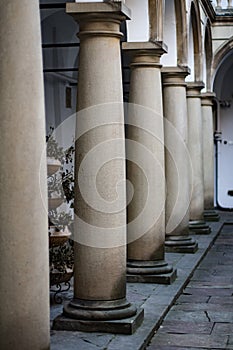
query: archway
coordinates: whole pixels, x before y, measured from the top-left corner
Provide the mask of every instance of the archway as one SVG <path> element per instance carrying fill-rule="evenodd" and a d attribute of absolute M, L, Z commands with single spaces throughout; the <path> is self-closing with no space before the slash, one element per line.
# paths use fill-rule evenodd
<path fill-rule="evenodd" d="M 223 208 L 233 208 L 233 165 L 232 161 L 233 155 L 233 90 L 232 86 L 233 74 L 233 53 L 230 49 L 232 43 L 232 39 L 222 46 L 216 54 L 213 63 L 213 68 L 217 66 L 217 69 L 214 71 L 215 75 L 213 82 L 213 89 L 216 94 L 216 99 L 218 107 L 217 120 L 217 128 L 220 136 L 216 142 L 216 153 L 217 157 L 216 162 L 216 199 L 219 206 Z"/>
<path fill-rule="evenodd" d="M 190 15 L 189 22 L 189 31 L 188 36 L 189 34 L 188 47 L 188 65 L 191 69 L 191 74 L 187 77 L 187 81 L 203 81 L 203 68 L 202 45 L 201 28 L 200 11 L 198 1 L 194 0 L 191 5 Z"/>

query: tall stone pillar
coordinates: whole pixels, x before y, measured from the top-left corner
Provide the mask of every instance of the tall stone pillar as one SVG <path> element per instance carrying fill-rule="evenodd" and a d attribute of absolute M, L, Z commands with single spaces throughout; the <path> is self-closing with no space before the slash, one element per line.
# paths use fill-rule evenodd
<path fill-rule="evenodd" d="M 165 122 L 165 147 L 166 151 L 165 155 L 166 167 L 166 185 L 167 189 L 166 200 L 166 239 L 165 243 L 167 251 L 175 252 L 196 253 L 198 246 L 195 240 L 189 236 L 189 209 L 191 196 L 189 175 L 191 166 L 191 159 L 190 159 L 187 145 L 188 137 L 186 90 L 185 78 L 189 73 L 189 68 L 173 67 L 165 67 L 162 69 L 163 87 L 163 102 Z"/>
<path fill-rule="evenodd" d="M 164 133 L 162 99 L 161 72 L 160 57 L 165 51 L 161 43 L 135 43 L 123 43 L 123 49 L 129 53 L 132 57 L 131 64 L 131 73 L 128 114 L 127 127 L 127 155 L 127 178 L 133 188 L 133 197 L 128 206 L 128 247 L 127 280 L 131 282 L 139 282 L 172 283 L 176 276 L 176 272 L 171 265 L 167 264 L 164 257 L 165 225 L 165 190 L 164 157 Z"/>
<path fill-rule="evenodd" d="M 219 215 L 213 210 L 214 206 L 214 142 L 213 135 L 214 131 L 213 124 L 213 98 L 215 97 L 215 93 L 207 92 L 202 94 L 201 95 L 202 114 L 203 124 L 203 161 L 204 183 L 204 218 L 208 221 L 219 221 Z"/>
<path fill-rule="evenodd" d="M 0 348 L 12 350 L 18 349 L 27 350 L 35 349 L 42 350 L 49 350 L 49 294 L 48 229 L 47 224 L 48 220 L 46 204 L 47 200 L 47 173 L 45 152 L 45 125 L 43 79 L 39 10 L 38 1 L 34 0 L 26 1 L 3 0 L 1 4 L 0 19 L 0 81 L 1 85 L 0 94 L 0 150 L 0 219 L 1 223 L 0 234 L 0 264 L 1 268 L 0 279 Z"/>
<path fill-rule="evenodd" d="M 119 2 L 114 4 L 106 3 L 67 3 L 67 13 L 73 16 L 79 24 L 79 32 L 80 44 L 77 104 L 75 170 L 75 237 L 74 299 L 64 306 L 63 315 L 57 318 L 54 323 L 55 329 L 97 331 L 117 333 L 133 333 L 143 318 L 143 310 L 138 311 L 135 306 L 129 303 L 126 298 L 126 217 L 125 154 L 124 119 L 121 63 L 120 40 L 122 34 L 120 30 L 120 23 L 128 17 L 128 8 Z"/>
<path fill-rule="evenodd" d="M 188 118 L 188 146 L 192 164 L 192 178 L 191 189 L 192 191 L 190 207 L 190 229 L 196 232 L 201 233 L 209 233 L 210 229 L 208 225 L 207 226 L 203 220 L 204 206 L 204 185 L 203 162 L 203 127 L 202 118 L 201 97 L 200 92 L 204 85 L 202 82 L 192 82 L 187 84 L 187 96 Z"/>

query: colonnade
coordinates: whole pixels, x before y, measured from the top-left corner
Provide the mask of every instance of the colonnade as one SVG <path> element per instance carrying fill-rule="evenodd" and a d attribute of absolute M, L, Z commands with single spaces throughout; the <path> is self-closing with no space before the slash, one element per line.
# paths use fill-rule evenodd
<path fill-rule="evenodd" d="M 117 333 L 133 333 L 143 320 L 143 310 L 137 308 L 126 298 L 126 281 L 149 283 L 172 283 L 177 275 L 175 269 L 166 263 L 165 251 L 195 253 L 198 246 L 196 240 L 189 236 L 189 220 L 202 220 L 204 208 L 211 209 L 213 205 L 213 168 L 212 113 L 211 94 L 201 94 L 202 82 L 186 83 L 185 79 L 189 72 L 188 67 L 160 67 L 160 56 L 166 52 L 166 48 L 161 42 L 124 43 L 123 52 L 131 57 L 130 101 L 127 114 L 123 107 L 120 24 L 131 17 L 128 9 L 120 2 L 113 5 L 104 2 L 100 3 L 67 3 L 67 11 L 79 24 L 80 45 L 77 114 L 75 175 L 75 268 L 73 300 L 64 305 L 64 313 L 54 321 L 54 329 L 100 331 L 107 330 Z M 49 349 L 49 313 L 48 250 L 46 196 L 45 128 L 40 30 L 38 5 L 36 0 L 16 2 L 9 0 L 2 4 L 0 19 L 0 57 L 3 68 L 0 76 L 1 86 L 1 112 L 0 127 L 1 157 L 0 166 L 1 268 L 1 283 L 0 344 L 3 349 L 15 349 L 20 343 L 20 349 Z M 126 140 L 124 130 L 124 111 L 127 115 Z M 14 338 L 10 334 L 13 325 L 15 331 Z M 126 248 L 128 238 L 128 263 Z"/>

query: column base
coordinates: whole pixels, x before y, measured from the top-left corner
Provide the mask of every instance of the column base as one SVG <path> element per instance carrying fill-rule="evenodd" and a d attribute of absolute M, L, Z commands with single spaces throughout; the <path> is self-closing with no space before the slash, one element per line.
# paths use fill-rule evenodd
<path fill-rule="evenodd" d="M 220 217 L 218 213 L 214 210 L 205 210 L 203 216 L 204 214 L 204 217 L 205 221 L 216 222 L 220 220 Z"/>
<path fill-rule="evenodd" d="M 135 306 L 131 304 L 125 299 L 109 301 L 88 301 L 77 299 L 73 299 L 72 301 L 65 304 L 63 310 L 63 314 L 55 318 L 53 324 L 52 330 L 73 331 L 99 332 L 119 334 L 133 334 L 143 321 L 144 317 L 144 310 L 140 308 L 138 310 Z"/>
<path fill-rule="evenodd" d="M 192 233 L 199 234 L 210 234 L 211 232 L 211 228 L 207 225 L 205 221 L 197 220 L 193 221 L 190 221 L 189 224 L 189 229 Z"/>
<path fill-rule="evenodd" d="M 145 261 L 129 260 L 127 263 L 127 282 L 134 283 L 148 283 L 165 284 L 169 284 L 173 283 L 177 276 L 177 271 L 173 269 L 172 265 L 168 265 L 164 260 L 154 261 Z"/>
<path fill-rule="evenodd" d="M 196 252 L 198 249 L 198 243 L 192 238 L 188 236 L 167 236 L 165 240 L 165 250 L 166 252 L 179 253 L 188 253 L 192 254 Z"/>

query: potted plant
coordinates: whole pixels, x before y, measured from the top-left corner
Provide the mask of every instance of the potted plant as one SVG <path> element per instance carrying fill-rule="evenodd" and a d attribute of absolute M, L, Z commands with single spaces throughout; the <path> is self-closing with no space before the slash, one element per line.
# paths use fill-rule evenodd
<path fill-rule="evenodd" d="M 61 293 L 61 283 L 68 283 L 73 274 L 74 257 L 73 242 L 70 238 L 72 229 L 73 219 L 73 212 L 74 186 L 73 163 L 74 146 L 73 145 L 66 151 L 61 147 L 59 146 L 52 133 L 54 129 L 51 127 L 49 136 L 47 136 L 47 148 L 48 170 L 48 187 L 49 209 L 49 246 L 50 268 L 50 286 L 56 285 Z M 59 206 L 66 202 L 69 206 L 69 212 L 59 210 Z"/>

